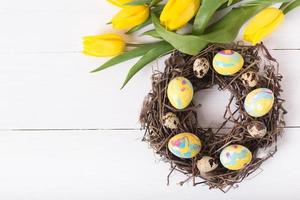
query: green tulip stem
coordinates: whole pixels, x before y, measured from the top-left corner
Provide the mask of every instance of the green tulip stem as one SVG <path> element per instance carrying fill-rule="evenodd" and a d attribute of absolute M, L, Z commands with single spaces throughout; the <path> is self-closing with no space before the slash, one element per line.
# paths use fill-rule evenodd
<path fill-rule="evenodd" d="M 291 4 L 295 2 L 295 0 L 293 0 L 287 3 L 283 3 L 280 8 L 281 11 L 282 9 L 283 13 L 285 9 L 286 10 Z"/>
<path fill-rule="evenodd" d="M 130 43 L 126 43 L 126 46 L 129 47 L 137 47 L 145 45 L 143 44 L 138 44 Z"/>
<path fill-rule="evenodd" d="M 292 0 L 292 1 L 285 3 L 283 3 L 280 7 L 280 11 L 281 9 L 283 13 L 286 14 L 290 11 L 299 6 L 300 6 L 300 0 Z"/>
<path fill-rule="evenodd" d="M 156 5 L 162 1 L 163 0 L 152 0 L 149 6 L 151 7 Z"/>

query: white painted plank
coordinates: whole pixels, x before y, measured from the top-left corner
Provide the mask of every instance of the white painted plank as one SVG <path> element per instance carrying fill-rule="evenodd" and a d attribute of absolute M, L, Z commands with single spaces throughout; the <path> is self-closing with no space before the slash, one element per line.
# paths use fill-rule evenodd
<path fill-rule="evenodd" d="M 105 1 L 91 0 L 86 2 L 66 0 L 41 1 L 31 0 L 25 2 L 13 1 L 0 1 L 0 22 L 1 26 L 0 37 L 0 97 L 1 101 L 0 108 L 0 129 L 61 128 L 139 128 L 138 117 L 143 98 L 149 90 L 150 84 L 151 66 L 144 70 L 136 76 L 122 92 L 118 90 L 128 70 L 134 62 L 124 63 L 113 69 L 92 75 L 87 72 L 106 60 L 80 55 L 81 45 L 81 35 L 94 34 L 111 30 L 111 26 L 104 26 L 118 9 Z M 298 51 L 274 51 L 282 66 L 282 71 L 285 76 L 284 85 L 288 101 L 287 108 L 291 111 L 287 118 L 287 124 L 291 126 L 300 125 L 299 114 L 300 108 L 296 105 L 299 100 L 299 95 L 294 86 L 291 90 L 290 85 L 299 80 L 297 61 Z M 299 48 L 299 27 L 294 25 L 298 21 L 299 9 L 290 13 L 284 25 L 270 38 L 266 42 L 270 48 Z M 218 103 L 220 111 L 216 109 L 205 117 L 206 124 L 212 124 L 211 120 L 221 121 L 216 115 L 223 110 L 223 106 L 226 102 L 226 96 L 221 100 L 209 95 L 202 103 L 208 102 L 207 110 L 211 110 L 209 105 L 215 98 Z M 290 37 L 283 37 L 288 32 Z M 129 36 L 128 40 L 135 40 Z M 219 95 L 213 91 L 213 95 Z"/>
<path fill-rule="evenodd" d="M 80 52 L 82 47 L 81 42 L 82 36 L 91 35 L 108 32 L 115 32 L 124 33 L 120 31 L 113 30 L 111 25 L 106 25 L 117 12 L 120 9 L 104 1 L 87 1 L 90 3 L 86 4 L 83 2 L 78 2 L 73 5 L 71 4 L 75 1 L 64 1 L 57 0 L 43 5 L 43 2 L 35 3 L 35 1 L 24 6 L 26 9 L 13 3 L 7 3 L 6 8 L 0 9 L 0 22 L 1 26 L 0 39 L 0 53 L 49 52 Z M 130 36 L 124 36 L 126 41 L 130 42 L 134 39 Z M 140 41 L 137 36 L 134 41 Z"/>
<path fill-rule="evenodd" d="M 150 73 L 149 69 L 142 71 L 138 77 L 132 83 L 130 87 L 120 91 L 120 87 L 131 64 L 124 64 L 112 71 L 108 70 L 100 74 L 91 74 L 88 72 L 100 62 L 96 59 L 87 58 L 76 54 L 24 54 L 20 55 L 15 60 L 15 54 L 9 55 L 0 55 L 0 59 L 5 65 L 0 66 L 0 87 L 2 91 L 0 95 L 1 102 L 0 109 L 0 127 L 5 128 L 80 128 L 123 128 L 138 127 L 138 115 L 144 96 L 149 90 L 150 81 L 148 81 Z"/>
<path fill-rule="evenodd" d="M 64 0 L 42 1 L 33 0 L 27 1 L 1 1 L 0 3 L 0 22 L 1 26 L 0 37 L 0 53 L 9 52 L 16 52 L 20 53 L 25 52 L 79 52 L 81 49 L 81 37 L 84 35 L 95 34 L 113 31 L 110 26 L 105 25 L 119 9 L 103 0 L 77 1 Z M 300 48 L 300 42 L 299 38 L 300 28 L 297 24 L 300 12 L 300 8 L 288 14 L 285 22 L 272 36 L 265 40 L 266 44 L 271 48 Z M 129 41 L 135 40 L 138 38 L 127 37 Z"/>
<path fill-rule="evenodd" d="M 298 183 L 300 173 L 298 168 L 299 162 L 295 153 L 300 151 L 298 143 L 300 139 L 299 129 L 288 129 L 280 142 L 278 153 L 261 167 L 263 171 L 255 177 L 251 177 L 241 183 L 239 188 L 224 194 L 217 190 L 210 190 L 206 187 L 186 185 L 182 187 L 176 185 L 179 175 L 171 176 L 171 186 L 166 186 L 166 177 L 168 173 L 169 165 L 159 161 L 147 147 L 147 144 L 140 141 L 143 132 L 137 131 L 104 131 L 22 132 L 0 132 L 0 156 L 1 160 L 0 171 L 0 199 L 15 200 L 28 199 L 35 200 L 42 199 L 46 200 L 81 199 L 104 199 L 108 200 L 125 199 L 143 199 L 148 200 L 157 198 L 169 200 L 186 198 L 187 196 L 191 199 L 228 199 L 233 200 L 242 198 L 246 200 L 270 198 L 276 200 L 284 199 L 297 200 L 300 194 L 300 187 Z"/>
<path fill-rule="evenodd" d="M 101 62 L 96 58 L 84 57 L 78 54 L 19 54 L 16 58 L 16 54 L 1 54 L 0 57 L 1 64 L 0 69 L 0 97 L 1 101 L 0 108 L 0 129 L 45 128 L 139 128 L 138 118 L 143 99 L 150 89 L 151 65 L 140 72 L 127 86 L 124 90 L 120 91 L 119 89 L 124 79 L 128 69 L 132 66 L 133 62 L 128 62 L 97 74 L 87 73 Z M 298 64 L 298 59 L 300 55 L 300 51 L 286 51 L 272 51 L 272 54 L 277 58 L 281 65 L 281 71 L 284 76 L 282 85 L 284 88 L 284 98 L 287 99 L 286 107 L 290 113 L 287 116 L 287 126 L 300 126 L 300 108 L 298 104 L 300 96 L 299 91 L 295 86 L 300 83 L 300 76 Z M 228 96 L 225 95 L 220 97 L 217 89 L 201 95 L 200 101 L 204 105 L 200 111 L 205 114 L 203 121 L 203 125 L 210 125 L 211 123 L 220 122 L 222 115 Z M 163 58 L 158 65 L 162 66 Z M 215 105 L 218 105 L 217 110 Z"/>

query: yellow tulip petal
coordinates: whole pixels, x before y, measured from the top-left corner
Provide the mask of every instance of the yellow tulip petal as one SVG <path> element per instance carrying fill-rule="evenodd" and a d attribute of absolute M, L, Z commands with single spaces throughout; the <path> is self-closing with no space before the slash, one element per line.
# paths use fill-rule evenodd
<path fill-rule="evenodd" d="M 177 15 L 177 19 L 176 21 L 174 20 L 170 22 L 169 28 L 172 30 L 178 29 L 185 25 L 189 20 L 193 18 L 194 14 L 195 13 L 196 13 L 199 7 L 199 4 L 189 4 L 183 11 L 181 14 L 181 16 L 179 15 Z"/>
<path fill-rule="evenodd" d="M 160 19 L 163 25 L 165 23 L 169 20 L 169 16 L 174 15 L 175 9 L 171 9 L 176 6 L 176 1 L 178 0 L 169 0 L 165 6 L 162 12 L 161 11 Z"/>
<path fill-rule="evenodd" d="M 125 43 L 122 37 L 116 34 L 102 34 L 104 35 L 88 36 L 83 37 L 83 49 L 82 53 L 88 55 L 101 57 L 114 56 L 121 54 L 124 51 L 125 47 Z"/>
<path fill-rule="evenodd" d="M 194 17 L 198 10 L 200 5 L 200 0 L 169 0 L 163 10 L 160 16 L 160 21 L 162 25 L 164 25 L 167 29 L 171 30 L 175 30 L 180 28 L 187 24 L 189 20 L 190 20 Z"/>
<path fill-rule="evenodd" d="M 122 7 L 123 7 L 123 5 L 132 1 L 134 0 L 106 0 L 109 2 L 117 6 Z"/>
<path fill-rule="evenodd" d="M 282 23 L 284 19 L 284 15 L 279 15 L 278 18 L 271 23 L 269 25 L 262 28 L 256 33 L 253 40 L 254 40 L 254 44 L 258 43 L 259 42 L 264 38 L 268 36 L 278 28 L 281 23 Z"/>
<path fill-rule="evenodd" d="M 270 7 L 260 12 L 250 20 L 249 24 L 246 27 L 244 33 L 244 40 L 250 42 L 254 45 L 260 42 L 261 40 L 269 35 L 276 30 L 279 25 L 283 22 L 285 16 L 284 15 L 282 11 L 276 8 L 274 8 Z"/>
<path fill-rule="evenodd" d="M 112 20 L 113 27 L 116 29 L 121 29 L 119 30 L 126 29 L 130 29 L 141 24 L 146 21 L 149 17 L 149 8 L 150 7 L 141 5 L 142 6 L 128 6 L 124 7 L 121 11 L 114 16 Z"/>

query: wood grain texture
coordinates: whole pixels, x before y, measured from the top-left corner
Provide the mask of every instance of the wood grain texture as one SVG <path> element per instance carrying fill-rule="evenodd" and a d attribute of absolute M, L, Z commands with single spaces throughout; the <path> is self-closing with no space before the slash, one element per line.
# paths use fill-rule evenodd
<path fill-rule="evenodd" d="M 0 54 L 0 59 L 3 64 L 0 68 L 0 98 L 2 103 L 0 105 L 0 125 L 1 129 L 14 129 L 47 128 L 51 129 L 58 128 L 98 128 L 102 129 L 123 128 L 139 128 L 138 118 L 143 99 L 150 89 L 150 77 L 152 70 L 150 66 L 141 71 L 128 85 L 124 90 L 120 91 L 119 89 L 132 62 L 123 63 L 112 69 L 95 74 L 88 73 L 92 68 L 98 64 L 98 58 L 85 57 L 78 54 L 59 54 L 21 54 L 17 56 L 14 54 Z M 287 118 L 287 126 L 300 126 L 300 109 L 298 105 L 300 96 L 297 87 L 295 87 L 300 80 L 300 76 L 298 64 L 298 59 L 300 55 L 300 51 L 294 50 L 274 50 L 270 52 L 279 60 L 281 66 L 280 70 L 284 77 L 283 81 L 284 97 L 287 101 L 286 106 L 289 111 Z M 220 97 L 217 90 L 210 90 L 197 95 L 198 101 L 205 105 L 200 109 L 201 113 L 205 113 L 206 117 L 203 117 L 203 125 L 210 125 L 211 123 L 220 122 L 220 118 L 216 119 L 215 117 L 221 117 L 226 103 L 228 99 L 227 95 Z M 158 65 L 163 66 L 161 59 L 160 64 L 154 63 L 154 68 Z M 216 104 L 219 109 L 213 109 Z"/>
<path fill-rule="evenodd" d="M 240 188 L 225 195 L 218 191 L 210 191 L 205 187 L 177 186 L 178 177 L 172 176 L 172 185 L 167 188 L 165 179 L 169 167 L 157 159 L 145 143 L 140 142 L 143 133 L 139 129 L 138 117 L 143 98 L 150 89 L 150 77 L 153 68 L 163 69 L 163 59 L 157 61 L 143 70 L 121 92 L 119 89 L 129 68 L 133 65 L 134 61 L 127 62 L 97 74 L 89 74 L 91 70 L 103 63 L 104 59 L 81 56 L 81 36 L 112 31 L 111 27 L 105 25 L 119 9 L 101 0 L 78 1 L 70 0 L 54 0 L 50 1 L 32 0 L 22 1 L 18 0 L 0 1 L 0 156 L 1 161 L 0 170 L 0 199 L 13 200 L 29 199 L 33 200 L 46 199 L 90 199 L 158 199 L 170 200 L 188 197 L 192 199 L 264 199 L 269 198 L 298 200 L 300 195 L 298 161 L 295 152 L 299 152 L 300 128 L 300 94 L 297 86 L 300 85 L 300 70 L 298 62 L 300 56 L 299 21 L 300 10 L 295 10 L 287 15 L 285 23 L 272 36 L 265 40 L 266 46 L 274 50 L 270 51 L 279 61 L 283 76 L 284 98 L 287 99 L 286 108 L 290 111 L 286 118 L 288 127 L 283 138 L 280 142 L 279 151 L 274 158 L 264 164 L 262 168 L 264 171 L 241 184 Z M 220 98 L 220 93 L 212 90 L 197 95 L 198 101 L 206 105 L 206 110 L 199 110 L 203 125 L 214 126 L 220 119 L 227 100 L 226 93 Z M 126 36 L 127 41 L 148 41 L 149 38 L 140 39 L 136 36 Z"/>
<path fill-rule="evenodd" d="M 166 186 L 166 176 L 170 167 L 154 156 L 152 151 L 147 148 L 147 144 L 140 141 L 143 132 L 137 131 L 60 131 L 48 133 L 42 132 L 1 132 L 0 156 L 1 160 L 0 171 L 0 184 L 1 190 L 0 199 L 30 199 L 34 200 L 41 199 L 70 199 L 74 200 L 85 199 L 93 200 L 100 199 L 112 200 L 117 199 L 153 199 L 158 198 L 167 200 L 188 198 L 221 199 L 263 199 L 267 198 L 278 199 L 289 199 L 296 200 L 299 195 L 300 187 L 297 181 L 299 179 L 298 160 L 294 153 L 299 151 L 299 129 L 285 130 L 285 135 L 280 141 L 279 150 L 276 155 L 262 166 L 261 171 L 246 179 L 237 190 L 232 190 L 225 195 L 219 190 L 210 190 L 203 186 L 195 187 L 188 185 L 181 187 L 177 183 L 183 178 L 178 174 L 171 176 L 171 186 Z"/>
<path fill-rule="evenodd" d="M 111 31 L 111 27 L 105 25 L 119 9 L 103 1 L 74 2 L 69 0 L 42 2 L 35 0 L 21 2 L 16 1 L 1 1 L 0 16 L 1 29 L 0 34 L 0 97 L 1 101 L 0 108 L 0 129 L 87 129 L 94 128 L 103 129 L 126 128 L 139 128 L 138 117 L 143 98 L 150 89 L 150 76 L 152 72 L 151 66 L 163 68 L 163 60 L 154 63 L 143 70 L 130 82 L 124 90 L 119 90 L 128 70 L 136 60 L 123 63 L 111 69 L 95 74 L 88 74 L 91 70 L 103 63 L 105 59 L 86 57 L 80 54 L 81 48 L 81 36 L 85 35 Z M 291 83 L 299 82 L 299 68 L 297 62 L 300 52 L 300 41 L 298 37 L 300 31 L 297 20 L 298 9 L 288 14 L 285 24 L 266 41 L 268 48 L 281 49 L 272 51 L 275 57 L 280 61 L 281 71 L 285 77 L 284 82 L 285 96 L 288 100 L 287 107 L 290 111 L 287 120 L 287 126 L 300 126 L 298 101 L 300 97 L 295 88 L 290 87 Z M 227 98 L 222 98 L 220 105 L 225 105 Z M 126 37 L 130 41 L 134 41 L 137 37 Z M 214 122 L 207 120 L 204 125 L 209 125 Z M 213 115 L 207 119 L 214 119 Z M 224 111 L 220 107 L 220 112 Z"/>

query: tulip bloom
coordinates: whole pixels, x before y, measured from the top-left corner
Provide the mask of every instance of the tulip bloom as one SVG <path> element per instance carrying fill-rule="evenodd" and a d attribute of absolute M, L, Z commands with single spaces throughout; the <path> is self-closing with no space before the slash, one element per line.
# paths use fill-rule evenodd
<path fill-rule="evenodd" d="M 266 9 L 265 9 L 252 18 L 249 23 L 246 27 L 244 33 L 244 40 L 250 42 L 254 45 L 258 43 L 264 38 L 271 34 L 283 21 L 285 16 L 281 10 L 276 8 L 271 7 Z"/>
<path fill-rule="evenodd" d="M 174 30 L 178 29 L 182 27 L 190 21 L 196 14 L 199 8 L 200 4 L 200 0 L 168 0 L 168 1 L 163 10 L 160 16 L 160 20 L 161 24 L 165 26 L 168 30 Z"/>
<path fill-rule="evenodd" d="M 121 7 L 125 4 L 130 2 L 133 0 L 106 0 L 109 2 L 117 6 Z"/>
<path fill-rule="evenodd" d="M 114 28 L 119 30 L 126 29 L 128 29 L 127 30 L 139 25 L 146 21 L 149 17 L 149 7 L 147 6 L 140 5 L 138 6 L 126 6 L 118 13 L 113 17 L 112 22 Z"/>
<path fill-rule="evenodd" d="M 123 38 L 119 35 L 115 34 L 102 34 L 104 35 L 88 36 L 83 37 L 83 53 L 87 55 L 99 57 L 104 57 L 115 56 L 120 54 L 124 52 L 125 47 L 125 43 Z"/>

